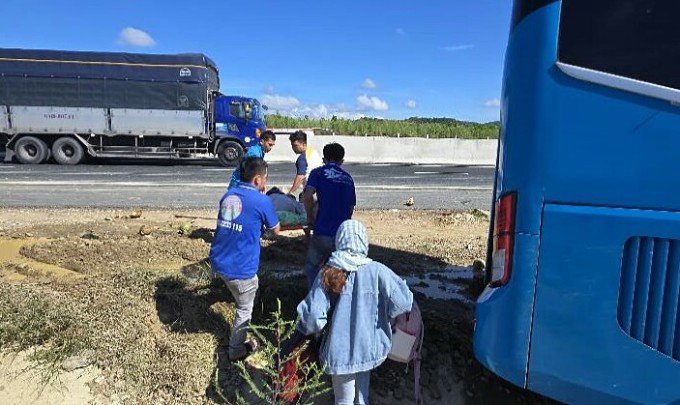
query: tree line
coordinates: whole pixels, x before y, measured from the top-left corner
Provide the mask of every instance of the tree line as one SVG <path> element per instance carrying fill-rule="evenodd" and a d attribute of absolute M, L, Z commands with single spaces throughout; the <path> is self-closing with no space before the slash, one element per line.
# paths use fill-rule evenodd
<path fill-rule="evenodd" d="M 450 118 L 427 118 L 413 117 L 401 120 L 393 120 L 374 118 L 346 119 L 335 116 L 331 118 L 292 117 L 275 114 L 266 115 L 267 126 L 274 128 L 313 128 L 321 134 L 333 134 L 363 136 L 414 137 L 449 138 L 478 139 L 488 139 L 497 138 L 500 126 L 499 122 L 481 123 L 462 121 Z"/>

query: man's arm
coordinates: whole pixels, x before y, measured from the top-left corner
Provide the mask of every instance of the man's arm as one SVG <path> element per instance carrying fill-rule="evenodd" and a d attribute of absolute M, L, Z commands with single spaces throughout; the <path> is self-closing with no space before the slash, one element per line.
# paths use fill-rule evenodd
<path fill-rule="evenodd" d="M 288 194 L 293 195 L 297 189 L 301 187 L 304 182 L 306 176 L 304 174 L 299 176 L 299 174 L 294 178 L 293 183 L 288 193 Z"/>
<path fill-rule="evenodd" d="M 269 197 L 262 196 L 264 203 L 259 210 L 262 218 L 263 224 L 266 230 L 273 233 L 275 235 L 279 235 L 281 231 L 280 223 L 276 212 L 273 203 Z"/>
<path fill-rule="evenodd" d="M 353 216 L 356 205 L 356 190 L 353 182 L 352 180 L 351 196 L 352 196 L 351 200 L 350 219 Z"/>
<path fill-rule="evenodd" d="M 303 185 L 306 177 L 307 169 L 307 162 L 305 152 L 301 153 L 296 160 L 296 176 L 294 179 L 293 184 L 290 189 L 288 194 L 294 195 L 295 191 Z"/>
<path fill-rule="evenodd" d="M 314 225 L 315 220 L 314 209 L 314 195 L 316 191 L 315 187 L 308 186 L 304 191 L 302 197 L 306 212 L 308 224 L 310 227 Z"/>

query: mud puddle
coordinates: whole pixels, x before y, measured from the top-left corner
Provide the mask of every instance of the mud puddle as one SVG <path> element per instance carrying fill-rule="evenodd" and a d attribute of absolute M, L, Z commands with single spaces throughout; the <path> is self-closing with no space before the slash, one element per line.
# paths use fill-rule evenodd
<path fill-rule="evenodd" d="M 0 278 L 10 281 L 10 280 L 19 281 L 26 279 L 30 275 L 38 275 L 47 276 L 55 278 L 78 277 L 84 277 L 80 273 L 58 266 L 41 262 L 21 255 L 21 249 L 25 247 L 30 247 L 39 243 L 47 242 L 47 239 L 25 239 L 21 240 L 15 239 L 0 239 L 0 270 Z"/>

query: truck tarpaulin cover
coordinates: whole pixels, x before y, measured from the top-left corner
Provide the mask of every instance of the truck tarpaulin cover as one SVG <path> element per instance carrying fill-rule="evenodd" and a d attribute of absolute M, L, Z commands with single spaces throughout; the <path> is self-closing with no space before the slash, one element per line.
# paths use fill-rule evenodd
<path fill-rule="evenodd" d="M 219 90 L 218 71 L 213 61 L 201 54 L 154 55 L 146 54 L 9 49 L 0 49 L 0 105 L 88 107 L 181 110 L 206 110 L 208 102 L 208 93 Z"/>

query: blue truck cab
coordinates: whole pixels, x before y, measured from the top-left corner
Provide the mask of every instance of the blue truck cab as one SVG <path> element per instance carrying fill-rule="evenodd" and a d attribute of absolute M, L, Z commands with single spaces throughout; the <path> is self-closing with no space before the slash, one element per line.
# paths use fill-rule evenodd
<path fill-rule="evenodd" d="M 228 165 L 238 161 L 243 155 L 245 150 L 258 142 L 261 135 L 266 129 L 266 125 L 264 113 L 265 107 L 257 99 L 238 96 L 229 96 L 217 94 L 214 100 L 215 146 L 215 153 L 222 164 Z"/>

